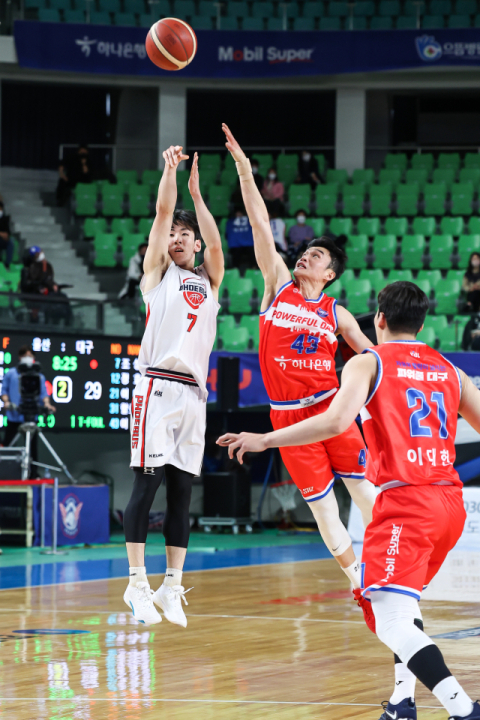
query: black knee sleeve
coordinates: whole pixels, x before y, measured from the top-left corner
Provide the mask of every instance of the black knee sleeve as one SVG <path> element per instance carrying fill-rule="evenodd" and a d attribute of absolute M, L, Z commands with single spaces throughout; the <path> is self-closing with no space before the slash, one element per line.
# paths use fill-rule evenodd
<path fill-rule="evenodd" d="M 190 526 L 189 511 L 193 481 L 194 475 L 179 469 L 171 465 L 167 465 L 165 468 L 166 490 L 166 494 L 167 506 L 163 526 L 163 532 L 167 546 L 187 548 L 190 534 Z"/>
<path fill-rule="evenodd" d="M 414 625 L 420 629 L 422 631 L 424 631 L 424 627 L 423 622 L 421 619 L 414 619 Z M 402 661 L 398 656 L 397 654 L 394 654 L 394 660 L 395 664 L 397 664 L 402 663 Z"/>
<path fill-rule="evenodd" d="M 125 510 L 123 522 L 126 542 L 139 543 L 145 543 L 147 538 L 149 519 L 149 512 L 153 503 L 156 493 L 164 477 L 164 467 L 159 467 L 154 469 L 154 475 L 145 473 L 143 468 L 134 468 L 135 478 L 132 492 L 130 500 Z"/>
<path fill-rule="evenodd" d="M 442 653 L 436 645 L 428 645 L 415 654 L 410 660 L 407 665 L 408 669 L 431 691 L 440 682 L 451 675 L 445 663 Z"/>

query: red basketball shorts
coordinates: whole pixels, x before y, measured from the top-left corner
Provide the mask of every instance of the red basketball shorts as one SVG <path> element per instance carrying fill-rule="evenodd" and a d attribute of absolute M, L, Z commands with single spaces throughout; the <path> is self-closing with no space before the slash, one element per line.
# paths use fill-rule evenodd
<path fill-rule="evenodd" d="M 309 445 L 280 448 L 282 459 L 292 479 L 307 502 L 312 502 L 325 496 L 333 487 L 335 473 L 348 479 L 365 479 L 366 450 L 361 434 L 355 422 L 348 429 L 348 430 L 336 437 Z M 270 415 L 272 424 L 275 430 L 290 426 L 308 418 L 321 414 L 326 411 L 331 402 L 330 398 L 315 405 L 295 410 L 272 410 Z"/>
<path fill-rule="evenodd" d="M 419 600 L 422 592 L 439 570 L 450 550 L 454 547 L 462 533 L 466 517 L 462 489 L 456 486 L 427 485 L 423 486 L 404 486 L 386 490 L 378 494 L 373 510 L 373 519 L 366 529 L 362 556 L 363 576 L 362 586 L 364 595 L 368 596 L 370 592 L 381 590 L 410 595 Z"/>

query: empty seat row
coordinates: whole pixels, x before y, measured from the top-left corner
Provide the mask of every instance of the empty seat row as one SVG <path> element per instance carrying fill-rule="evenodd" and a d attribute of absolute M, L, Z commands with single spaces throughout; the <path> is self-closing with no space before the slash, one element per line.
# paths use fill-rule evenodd
<path fill-rule="evenodd" d="M 385 218 L 377 217 L 343 218 L 307 218 L 306 223 L 313 226 L 315 235 L 321 235 L 327 228 L 328 219 L 328 230 L 335 235 L 365 234 L 369 237 L 382 234 L 392 234 L 398 237 L 410 234 L 418 234 L 429 237 L 435 234 L 447 234 L 457 237 L 464 234 L 480 234 L 480 216 L 471 216 L 466 223 L 462 216 L 452 217 L 442 217 L 438 223 L 436 217 L 422 217 L 416 216 L 411 221 L 406 217 L 389 217 Z M 296 221 L 293 217 L 285 220 L 287 231 Z"/>
<path fill-rule="evenodd" d="M 405 171 L 399 168 L 385 168 L 380 170 L 377 176 L 378 185 L 389 184 L 394 188 L 401 183 L 410 184 L 417 183 L 421 189 L 430 181 L 434 183 L 445 183 L 448 188 L 457 181 L 462 183 L 469 182 L 477 189 L 480 184 L 480 168 L 442 168 L 438 167 L 434 169 L 426 167 L 422 168 L 410 168 Z M 326 173 L 326 183 L 338 183 L 340 187 L 344 187 L 349 181 L 355 186 L 359 185 L 368 188 L 375 184 L 375 173 L 373 169 L 358 169 L 354 170 L 350 179 L 346 170 L 338 169 L 328 169 Z"/>
<path fill-rule="evenodd" d="M 145 241 L 145 237 L 142 233 L 123 234 L 119 244 L 117 235 L 110 233 L 97 233 L 93 239 L 91 257 L 94 267 L 117 267 L 120 263 L 122 267 L 127 267 L 132 256 L 137 252 L 139 245 Z"/>
<path fill-rule="evenodd" d="M 456 152 L 446 153 L 440 153 L 436 159 L 433 153 L 414 153 L 409 160 L 406 153 L 399 152 L 397 153 L 388 153 L 385 158 L 385 168 L 390 169 L 398 169 L 403 172 L 409 167 L 416 169 L 426 169 L 431 172 L 435 166 L 445 169 L 452 168 L 457 170 L 462 166 L 466 168 L 480 168 L 480 153 L 475 153 L 467 152 L 462 159 L 461 154 Z"/>
<path fill-rule="evenodd" d="M 242 315 L 237 323 L 232 315 L 221 315 L 218 317 L 216 342 L 214 348 L 233 352 L 258 351 L 259 343 L 259 319 L 257 315 Z"/>

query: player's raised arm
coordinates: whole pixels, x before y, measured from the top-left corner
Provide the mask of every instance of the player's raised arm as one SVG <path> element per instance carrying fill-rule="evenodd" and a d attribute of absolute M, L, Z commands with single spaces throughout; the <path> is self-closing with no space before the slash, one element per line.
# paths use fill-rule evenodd
<path fill-rule="evenodd" d="M 229 447 L 229 457 L 234 458 L 234 451 L 238 449 L 236 457 L 242 464 L 244 452 L 260 452 L 268 448 L 307 445 L 328 439 L 341 434 L 352 424 L 364 405 L 375 383 L 377 371 L 377 362 L 374 354 L 369 353 L 352 358 L 346 365 L 342 374 L 342 385 L 330 406 L 324 413 L 279 430 L 265 434 L 242 433 L 238 434 L 228 433 L 217 439 L 217 444 Z"/>
<path fill-rule="evenodd" d="M 341 306 L 337 306 L 336 310 L 338 323 L 337 334 L 341 334 L 350 347 L 357 353 L 361 353 L 367 348 L 372 347 L 374 345 L 362 331 L 358 323 L 350 312 Z"/>
<path fill-rule="evenodd" d="M 212 290 L 217 300 L 219 290 L 224 274 L 224 257 L 222 248 L 221 237 L 214 219 L 207 207 L 201 194 L 199 181 L 198 158 L 198 154 L 195 153 L 190 176 L 188 187 L 195 206 L 195 210 L 202 238 L 204 240 L 206 247 L 204 255 L 204 265 L 210 280 Z"/>
<path fill-rule="evenodd" d="M 250 162 L 236 140 L 226 124 L 221 124 L 227 140 L 226 146 L 235 161 L 239 176 L 242 195 L 248 217 L 253 230 L 255 256 L 265 282 L 265 292 L 261 308 L 262 312 L 270 305 L 278 289 L 291 279 L 290 271 L 281 257 L 276 250 L 267 209 L 263 198 L 255 183 L 251 169 Z"/>
<path fill-rule="evenodd" d="M 473 429 L 480 433 L 480 391 L 473 383 L 463 370 L 459 370 L 462 386 L 459 410 L 460 415 L 470 424 Z"/>
<path fill-rule="evenodd" d="M 144 270 L 147 285 L 153 287 L 159 283 L 168 267 L 172 261 L 168 252 L 169 240 L 172 224 L 172 220 L 177 198 L 176 172 L 178 166 L 181 161 L 188 159 L 188 155 L 184 155 L 182 146 L 172 146 L 163 153 L 165 161 L 165 168 L 159 186 L 156 207 L 156 215 L 149 236 L 149 242 L 144 261 Z"/>

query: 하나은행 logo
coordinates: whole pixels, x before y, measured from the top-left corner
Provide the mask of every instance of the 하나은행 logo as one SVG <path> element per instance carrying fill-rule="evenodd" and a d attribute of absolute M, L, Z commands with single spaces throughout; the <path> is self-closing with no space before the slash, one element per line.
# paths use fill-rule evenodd
<path fill-rule="evenodd" d="M 427 62 L 435 61 L 441 58 L 442 54 L 442 46 L 437 42 L 433 36 L 424 35 L 415 39 L 417 51 L 421 59 Z"/>

